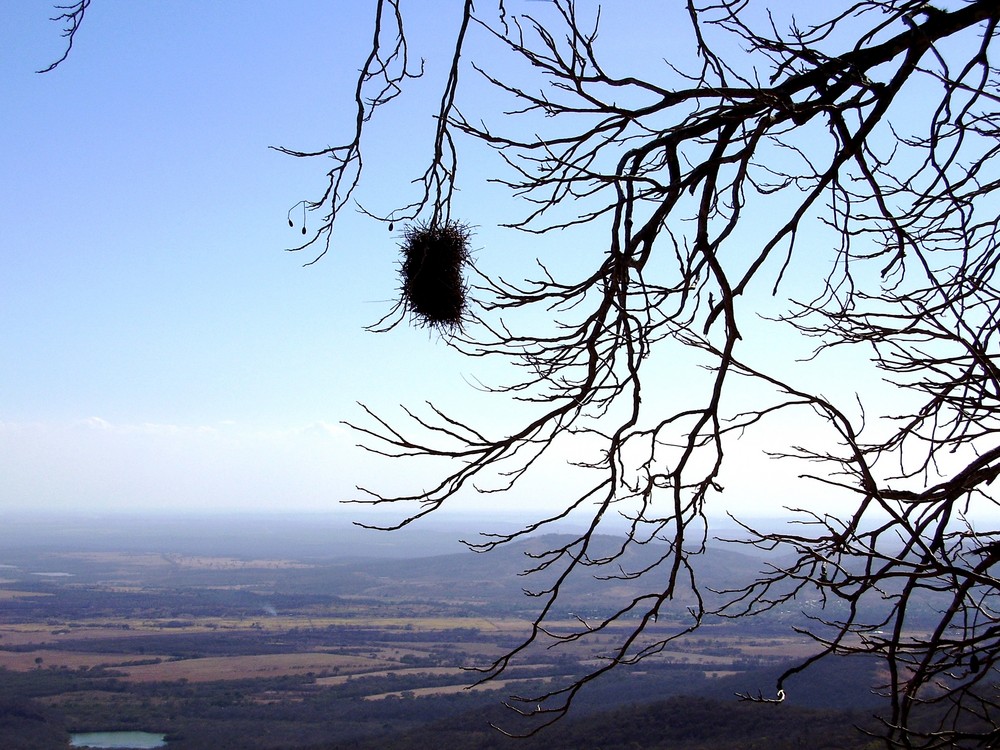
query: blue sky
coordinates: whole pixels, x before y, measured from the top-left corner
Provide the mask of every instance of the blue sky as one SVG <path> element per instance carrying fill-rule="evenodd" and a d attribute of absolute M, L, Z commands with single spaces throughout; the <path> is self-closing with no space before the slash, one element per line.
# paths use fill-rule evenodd
<path fill-rule="evenodd" d="M 412 489 L 410 471 L 365 455 L 339 421 L 360 418 L 359 400 L 385 410 L 430 399 L 487 414 L 506 405 L 482 399 L 468 383 L 490 375 L 480 362 L 463 361 L 431 332 L 404 326 L 382 336 L 363 331 L 388 311 L 397 296 L 397 240 L 381 225 L 349 212 L 338 223 L 334 249 L 321 263 L 282 251 L 302 239 L 285 221 L 288 208 L 323 191 L 327 163 L 289 158 L 267 147 L 277 145 L 314 150 L 350 133 L 356 70 L 364 58 L 371 20 L 369 3 L 133 2 L 94 0 L 67 62 L 48 74 L 35 74 L 62 53 L 65 45 L 48 3 L 12 3 L 0 10 L 0 91 L 7 115 L 0 121 L 0 180 L 3 184 L 0 295 L 0 510 L 315 510 L 345 513 L 337 501 L 358 496 L 354 485 L 367 482 L 389 490 Z M 391 208 L 422 168 L 434 97 L 427 96 L 446 61 L 434 55 L 451 30 L 438 19 L 415 14 L 409 23 L 417 53 L 427 55 L 427 81 L 416 82 L 383 122 L 374 123 L 367 159 L 370 175 L 358 197 L 376 208 Z M 488 186 L 462 199 L 477 206 L 477 248 L 504 217 Z M 531 243 L 520 238 L 503 254 L 532 263 Z M 488 169 L 490 154 L 467 165 L 469 174 Z"/>
<path fill-rule="evenodd" d="M 397 404 L 436 400 L 490 422 L 510 415 L 507 402 L 478 395 L 468 383 L 500 376 L 478 361 L 463 360 L 431 333 L 405 326 L 378 337 L 362 330 L 389 309 L 396 294 L 397 240 L 383 226 L 352 213 L 341 217 L 332 253 L 306 269 L 305 258 L 282 252 L 301 238 L 285 221 L 289 207 L 322 191 L 326 164 L 282 156 L 268 146 L 314 149 L 341 140 L 351 127 L 351 94 L 369 33 L 368 3 L 311 1 L 276 3 L 94 0 L 69 59 L 50 74 L 33 73 L 61 55 L 64 44 L 47 2 L 8 3 L 0 11 L 1 150 L 0 257 L 0 510 L 338 510 L 337 501 L 356 495 L 353 486 L 377 478 L 385 489 L 412 489 L 413 475 L 361 453 L 339 421 L 359 418 L 358 400 L 391 413 Z M 377 210 L 405 202 L 407 182 L 422 171 L 435 79 L 445 61 L 434 55 L 450 32 L 437 14 L 412 17 L 415 56 L 427 55 L 428 73 L 371 131 L 368 178 L 359 197 Z M 528 275 L 539 253 L 554 265 L 572 262 L 581 250 L 571 239 L 532 239 L 499 231 L 495 225 L 518 214 L 498 188 L 482 181 L 497 165 L 495 154 L 481 153 L 462 162 L 467 188 L 457 201 L 477 227 L 475 245 L 495 263 Z M 659 59 L 659 33 L 643 41 L 617 32 L 614 25 L 632 16 L 608 14 L 603 42 L 613 60 Z M 510 501 L 532 505 L 564 489 L 560 471 Z M 734 452 L 733 473 L 745 466 Z"/>
<path fill-rule="evenodd" d="M 328 137 L 337 108 L 319 102 L 343 97 L 335 71 L 349 77 L 347 60 L 324 54 L 336 14 L 261 7 L 241 14 L 235 5 L 95 2 L 69 62 L 49 75 L 30 72 L 59 50 L 58 27 L 45 21 L 44 3 L 16 5 L 25 33 L 8 23 L 5 32 L 18 37 L 18 45 L 5 44 L 4 95 L 12 116 L 4 124 L 8 148 L 2 162 L 6 193 L 4 336 L 8 414 L 17 418 L 99 414 L 112 421 L 223 420 L 241 417 L 268 422 L 280 417 L 322 414 L 322 404 L 303 404 L 302 390 L 314 400 L 337 386 L 316 373 L 337 364 L 336 348 L 357 364 L 356 340 L 341 333 L 356 330 L 392 292 L 393 278 L 375 270 L 361 279 L 338 279 L 335 263 L 304 271 L 296 258 L 280 252 L 293 238 L 283 218 L 287 207 L 316 187 L 323 173 L 266 149 L 271 144 L 307 142 L 310 146 Z M 301 80 L 302 71 L 318 69 L 332 73 Z"/>
<path fill-rule="evenodd" d="M 336 423 L 357 413 L 353 402 L 376 400 L 398 388 L 396 365 L 408 359 L 422 363 L 407 374 L 407 387 L 430 392 L 462 383 L 460 370 L 427 372 L 428 362 L 448 360 L 448 349 L 427 332 L 404 329 L 379 339 L 362 331 L 387 309 L 396 291 L 395 243 L 383 228 L 349 215 L 338 229 L 338 253 L 309 269 L 283 249 L 301 238 L 285 222 L 287 208 L 321 188 L 325 164 L 301 162 L 268 149 L 271 144 L 313 149 L 343 135 L 350 123 L 349 97 L 368 22 L 363 3 L 141 3 L 94 1 L 68 61 L 47 75 L 33 73 L 61 54 L 62 39 L 46 2 L 5 5 L 0 31 L 0 92 L 5 103 L 0 178 L 3 184 L 0 293 L 0 469 L 5 478 L 0 507 L 332 507 L 359 481 L 345 470 L 362 460 Z"/>

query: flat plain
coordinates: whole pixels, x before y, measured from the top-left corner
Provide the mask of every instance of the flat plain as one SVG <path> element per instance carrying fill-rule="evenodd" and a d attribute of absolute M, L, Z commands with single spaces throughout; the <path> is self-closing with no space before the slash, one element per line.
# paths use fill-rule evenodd
<path fill-rule="evenodd" d="M 537 601 L 521 592 L 524 550 L 507 550 L 490 558 L 469 552 L 389 557 L 294 555 L 294 537 L 263 551 L 251 542 L 242 552 L 235 540 L 218 553 L 174 536 L 144 541 L 146 550 L 110 538 L 93 550 L 93 542 L 37 540 L 0 548 L 0 671 L 8 718 L 21 716 L 25 700 L 63 742 L 24 747 L 64 747 L 69 731 L 162 730 L 177 749 L 334 747 L 399 735 L 461 713 L 482 732 L 499 716 L 517 723 L 501 706 L 507 696 L 543 693 L 568 683 L 599 663 L 628 630 L 622 625 L 565 648 L 530 648 L 496 679 L 481 682 L 481 669 L 518 644 L 528 634 Z M 581 694 L 575 715 L 583 716 L 681 694 L 730 700 L 735 689 L 767 689 L 782 666 L 808 656 L 816 647 L 776 615 L 752 626 L 720 622 L 705 627 L 634 668 L 619 670 Z M 802 683 L 801 704 L 845 708 L 871 703 L 872 671 L 865 665 L 851 665 L 820 684 Z M 551 624 L 553 632 L 576 626 L 576 616 L 600 616 L 597 590 L 580 589 L 568 602 L 573 609 Z M 665 616 L 655 626 L 666 637 L 683 617 L 684 602 L 677 602 L 678 621 Z M 24 737 L 23 721 L 9 729 Z"/>

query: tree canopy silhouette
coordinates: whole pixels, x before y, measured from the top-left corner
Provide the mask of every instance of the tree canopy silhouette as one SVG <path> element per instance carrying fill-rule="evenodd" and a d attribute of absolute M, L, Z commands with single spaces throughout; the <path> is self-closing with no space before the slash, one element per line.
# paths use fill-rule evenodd
<path fill-rule="evenodd" d="M 1000 374 L 997 366 L 1000 77 L 992 62 L 1000 1 L 970 0 L 933 6 L 921 0 L 863 0 L 795 5 L 748 0 L 686 0 L 686 27 L 666 28 L 631 18 L 633 34 L 650 33 L 662 44 L 663 63 L 630 70 L 630 59 L 602 56 L 600 25 L 625 7 L 559 0 L 543 4 L 462 0 L 453 11 L 375 0 L 370 49 L 357 78 L 352 129 L 333 146 L 311 151 L 280 148 L 292 156 L 327 160 L 326 191 L 304 204 L 321 219 L 297 249 L 320 257 L 330 249 L 336 222 L 364 184 L 365 132 L 425 69 L 410 50 L 406 14 L 432 13 L 455 28 L 423 174 L 400 176 L 417 190 L 404 204 L 364 209 L 375 221 L 430 230 L 476 220 L 452 215 L 462 163 L 484 148 L 497 151 L 506 168 L 494 177 L 521 210 L 506 226 L 543 236 L 584 228 L 596 254 L 579 253 L 575 272 L 556 273 L 544 256 L 523 281 L 489 275 L 486 262 L 459 254 L 474 275 L 450 286 L 462 288 L 461 325 L 444 329 L 444 340 L 471 357 L 507 358 L 524 377 L 492 389 L 531 408 L 531 416 L 502 434 L 435 403 L 396 422 L 365 406 L 366 420 L 352 423 L 370 450 L 396 460 L 438 460 L 439 480 L 398 496 L 370 488 L 362 502 L 403 506 L 399 526 L 412 522 L 465 493 L 504 493 L 540 469 L 556 446 L 570 446 L 586 486 L 563 499 L 562 509 L 513 532 L 489 535 L 472 547 L 487 551 L 572 516 L 585 530 L 533 556 L 538 614 L 526 639 L 483 669 L 484 680 L 500 675 L 530 649 L 615 637 L 603 660 L 566 683 L 509 701 L 538 727 L 562 717 L 585 684 L 611 669 L 655 656 L 711 618 L 752 617 L 809 597 L 824 606 L 800 626 L 817 644 L 816 654 L 781 677 L 772 694 L 746 698 L 780 701 L 786 677 L 831 654 L 869 654 L 885 660 L 886 742 L 906 748 L 1000 745 L 997 686 L 1000 532 L 988 525 L 997 505 L 990 486 L 1000 470 Z M 694 570 L 709 535 L 707 515 L 723 490 L 719 479 L 735 446 L 792 417 L 794 426 L 770 456 L 802 464 L 802 504 L 790 510 L 799 522 L 778 532 L 745 524 L 742 542 L 776 552 L 769 570 L 720 596 L 705 596 Z M 850 398 L 830 396 L 799 370 L 771 357 L 763 320 L 784 330 L 782 341 L 808 341 L 813 362 L 835 361 L 842 350 L 858 350 Z M 566 630 L 559 598 L 582 575 L 628 586 L 625 603 Z M 674 402 L 654 396 L 673 387 L 652 365 L 660 351 L 690 350 L 702 373 Z M 841 513 L 811 506 L 805 500 L 816 485 L 838 491 L 851 505 Z M 611 551 L 594 542 L 614 515 L 628 528 Z M 384 330 L 408 319 L 413 307 L 405 299 L 374 328 Z M 492 85 L 496 96 L 462 98 L 470 79 Z M 769 494 L 769 465 L 754 474 L 761 497 Z M 898 400 L 886 401 L 879 382 L 891 383 Z"/>

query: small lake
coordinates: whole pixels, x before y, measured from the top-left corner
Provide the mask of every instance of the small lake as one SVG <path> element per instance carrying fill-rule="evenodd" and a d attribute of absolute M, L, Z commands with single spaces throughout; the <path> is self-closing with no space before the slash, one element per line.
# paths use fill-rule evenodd
<path fill-rule="evenodd" d="M 106 732 L 75 733 L 70 736 L 70 747 L 128 750 L 144 750 L 166 746 L 165 734 L 136 731 L 110 731 Z"/>

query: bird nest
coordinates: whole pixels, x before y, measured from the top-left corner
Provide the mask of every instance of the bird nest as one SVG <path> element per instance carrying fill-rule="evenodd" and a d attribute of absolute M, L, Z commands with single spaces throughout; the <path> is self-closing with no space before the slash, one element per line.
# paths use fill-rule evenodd
<path fill-rule="evenodd" d="M 469 240 L 471 235 L 467 225 L 450 221 L 439 224 L 414 224 L 407 227 L 403 233 L 401 274 L 403 303 L 413 319 L 422 325 L 448 330 L 461 328 L 467 306 L 467 287 L 464 276 L 464 267 L 470 260 Z"/>

